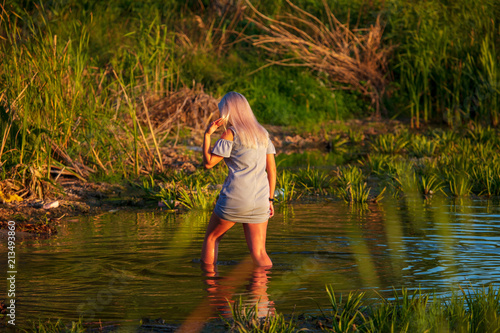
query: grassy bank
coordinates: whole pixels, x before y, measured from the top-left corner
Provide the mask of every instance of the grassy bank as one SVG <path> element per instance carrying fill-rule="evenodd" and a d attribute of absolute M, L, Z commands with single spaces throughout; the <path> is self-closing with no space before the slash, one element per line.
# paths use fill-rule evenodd
<path fill-rule="evenodd" d="M 472 289 L 461 289 L 454 292 L 451 297 L 436 297 L 433 293 L 411 292 L 406 290 L 396 291 L 391 299 L 386 299 L 381 296 L 376 299 L 368 298 L 366 292 L 353 292 L 346 295 L 336 295 L 333 289 L 327 285 L 327 293 L 330 304 L 329 309 L 322 309 L 323 316 L 300 315 L 291 316 L 279 313 L 261 318 L 257 315 L 257 307 L 244 307 L 236 301 L 232 307 L 232 319 L 224 319 L 225 327 L 219 322 L 208 322 L 202 332 L 226 331 L 237 332 L 298 332 L 302 330 L 317 332 L 321 331 L 334 332 L 495 332 L 500 329 L 500 294 L 493 287 Z M 49 322 L 38 322 L 33 324 L 32 328 L 25 329 L 26 332 L 85 332 L 88 325 L 80 321 L 68 326 L 62 320 Z M 179 326 L 172 324 L 166 324 L 160 320 L 156 320 L 154 325 L 143 323 L 140 329 L 174 329 Z M 108 325 L 104 328 L 110 332 L 120 327 Z"/>
<path fill-rule="evenodd" d="M 384 196 L 399 198 L 419 198 L 423 200 L 431 200 L 436 197 L 482 197 L 487 198 L 500 195 L 500 174 L 499 159 L 500 143 L 498 130 L 490 128 L 476 127 L 463 132 L 447 131 L 436 129 L 421 133 L 402 128 L 394 133 L 384 133 L 372 135 L 362 132 L 355 133 L 351 130 L 351 136 L 331 133 L 324 138 L 330 147 L 330 152 L 317 152 L 319 160 L 315 163 L 310 152 L 278 155 L 279 170 L 277 180 L 276 198 L 283 203 L 303 199 L 334 198 L 351 203 L 364 203 L 382 200 Z M 151 176 L 145 179 L 139 187 L 143 189 L 151 199 L 161 201 L 165 206 L 173 209 L 179 204 L 190 209 L 210 209 L 227 172 L 223 164 L 212 170 L 198 170 L 190 174 L 184 172 L 172 171 L 155 178 Z M 330 161 L 340 161 L 343 165 L 329 166 Z M 303 161 L 310 159 L 306 167 Z"/>
<path fill-rule="evenodd" d="M 84 181 L 118 181 L 137 180 L 143 174 L 165 175 L 165 169 L 178 167 L 167 162 L 170 148 L 197 145 L 196 137 L 217 113 L 216 100 L 230 89 L 247 95 L 258 117 L 264 124 L 286 126 L 293 132 L 329 135 L 328 121 L 361 118 L 380 113 L 388 118 L 400 117 L 414 127 L 444 125 L 453 128 L 456 136 L 480 125 L 498 126 L 499 66 L 498 3 L 488 0 L 472 4 L 465 0 L 450 4 L 439 0 L 412 4 L 402 1 L 328 1 L 328 9 L 321 2 L 297 1 L 293 5 L 283 1 L 269 2 L 259 1 L 229 5 L 219 1 L 161 1 L 133 2 L 121 0 L 110 5 L 99 2 L 55 1 L 46 4 L 29 1 L 7 1 L 2 5 L 0 21 L 0 110 L 2 143 L 0 148 L 1 190 L 7 200 L 49 197 L 57 188 L 56 178 L 69 174 Z M 485 175 L 495 175 L 496 169 L 481 170 L 472 175 L 472 167 L 449 160 L 461 175 L 467 174 L 472 187 L 448 175 L 443 178 L 447 194 L 495 194 L 496 188 Z M 270 19 L 282 27 L 281 36 L 290 30 L 286 24 L 291 22 L 311 44 L 305 48 L 274 40 Z M 406 146 L 430 144 L 441 148 L 427 154 L 449 153 L 442 139 L 432 135 L 423 134 L 427 141 L 408 142 L 402 151 L 414 154 Z M 429 164 L 424 171 L 416 167 L 417 176 L 428 175 L 444 165 Z M 365 194 L 366 189 L 351 182 L 343 197 L 353 196 L 352 189 Z M 486 155 L 497 149 L 494 141 L 481 148 Z M 364 178 L 369 177 L 375 165 L 363 170 Z M 370 163 L 386 163 L 374 154 Z M 329 144 L 340 145 L 342 140 L 327 138 Z M 345 35 L 346 49 L 336 39 Z M 330 192 L 330 179 L 324 187 L 320 192 Z M 466 156 L 464 142 L 457 150 Z M 355 64 L 335 69 L 342 62 Z M 319 18 L 316 22 L 301 9 Z M 407 136 L 411 141 L 419 136 Z"/>

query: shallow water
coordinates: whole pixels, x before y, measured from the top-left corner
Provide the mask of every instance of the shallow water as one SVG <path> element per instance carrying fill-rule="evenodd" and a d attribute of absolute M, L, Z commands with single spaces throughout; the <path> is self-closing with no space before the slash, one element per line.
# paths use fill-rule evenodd
<path fill-rule="evenodd" d="M 469 200 L 422 202 L 397 201 L 387 198 L 384 203 L 362 209 L 351 208 L 343 202 L 328 202 L 281 207 L 269 224 L 267 247 L 275 266 L 268 271 L 255 269 L 247 265 L 248 253 L 241 225 L 237 225 L 226 234 L 219 249 L 219 263 L 216 274 L 201 270 L 198 258 L 209 213 L 192 212 L 179 215 L 154 211 L 122 212 L 66 220 L 59 226 L 58 234 L 49 239 L 17 241 L 16 317 L 19 324 L 35 318 L 56 318 L 113 321 L 126 325 L 138 325 L 141 318 L 162 318 L 170 322 L 180 322 L 189 317 L 203 319 L 219 315 L 207 310 L 214 309 L 225 315 L 229 311 L 226 299 L 241 299 L 246 304 L 253 304 L 260 298 L 261 312 L 275 311 L 287 313 L 318 312 L 318 305 L 325 309 L 328 303 L 324 284 L 331 284 L 338 293 L 359 289 L 376 290 L 387 297 L 391 297 L 393 288 L 436 290 L 438 294 L 447 294 L 452 287 L 492 284 L 498 287 L 500 278 L 500 209 L 498 202 Z M 1 238 L 0 253 L 2 264 L 0 290 L 6 290 L 6 240 Z"/>

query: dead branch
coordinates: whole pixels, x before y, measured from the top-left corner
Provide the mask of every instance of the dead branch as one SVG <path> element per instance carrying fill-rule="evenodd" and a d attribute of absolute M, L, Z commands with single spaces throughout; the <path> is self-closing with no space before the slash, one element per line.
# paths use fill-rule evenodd
<path fill-rule="evenodd" d="M 260 12 L 251 4 L 249 0 L 245 0 L 254 15 L 246 16 L 247 20 L 257 25 L 265 33 L 252 37 L 254 45 L 275 54 L 288 57 L 271 63 L 288 66 L 305 66 L 315 71 L 326 73 L 331 81 L 339 83 L 352 90 L 361 92 L 371 103 L 375 110 L 375 116 L 379 117 L 382 104 L 382 99 L 386 91 L 387 83 L 386 76 L 388 59 L 393 47 L 389 45 L 384 45 L 382 40 L 383 28 L 379 16 L 374 24 L 368 29 L 350 29 L 347 23 L 343 24 L 337 19 L 325 1 L 323 0 L 325 11 L 328 18 L 328 26 L 317 18 L 293 4 L 287 0 L 294 12 L 273 18 L 268 17 Z M 293 59 L 288 61 L 291 54 Z"/>

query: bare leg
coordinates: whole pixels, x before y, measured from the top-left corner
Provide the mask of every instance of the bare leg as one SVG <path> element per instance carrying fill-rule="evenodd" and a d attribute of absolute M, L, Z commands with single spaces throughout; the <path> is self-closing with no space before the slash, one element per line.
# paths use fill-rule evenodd
<path fill-rule="evenodd" d="M 250 223 L 244 223 L 243 226 L 248 247 L 253 260 L 255 265 L 260 266 L 265 266 L 272 267 L 272 262 L 267 253 L 265 248 L 266 236 L 268 222 L 266 222 L 254 224 Z"/>
<path fill-rule="evenodd" d="M 204 242 L 202 248 L 201 261 L 206 264 L 211 264 L 215 265 L 217 261 L 218 251 L 218 247 L 219 243 L 223 236 L 235 223 L 221 219 L 213 212 L 206 232 Z"/>

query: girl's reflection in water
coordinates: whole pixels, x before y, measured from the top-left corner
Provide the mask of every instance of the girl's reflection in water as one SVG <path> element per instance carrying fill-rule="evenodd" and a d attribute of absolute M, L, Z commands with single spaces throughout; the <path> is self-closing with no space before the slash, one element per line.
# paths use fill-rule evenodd
<path fill-rule="evenodd" d="M 207 286 L 208 298 L 208 302 L 213 310 L 214 318 L 219 318 L 219 315 L 227 318 L 231 316 L 231 307 L 241 296 L 242 305 L 248 309 L 257 305 L 257 315 L 260 318 L 275 314 L 275 309 L 274 302 L 270 300 L 267 291 L 271 272 L 269 267 L 254 267 L 250 259 L 241 263 L 225 277 L 220 277 L 217 271 L 217 267 L 213 265 L 202 264 L 202 269 L 206 278 L 205 282 Z M 245 285 L 247 292 L 237 292 Z"/>

